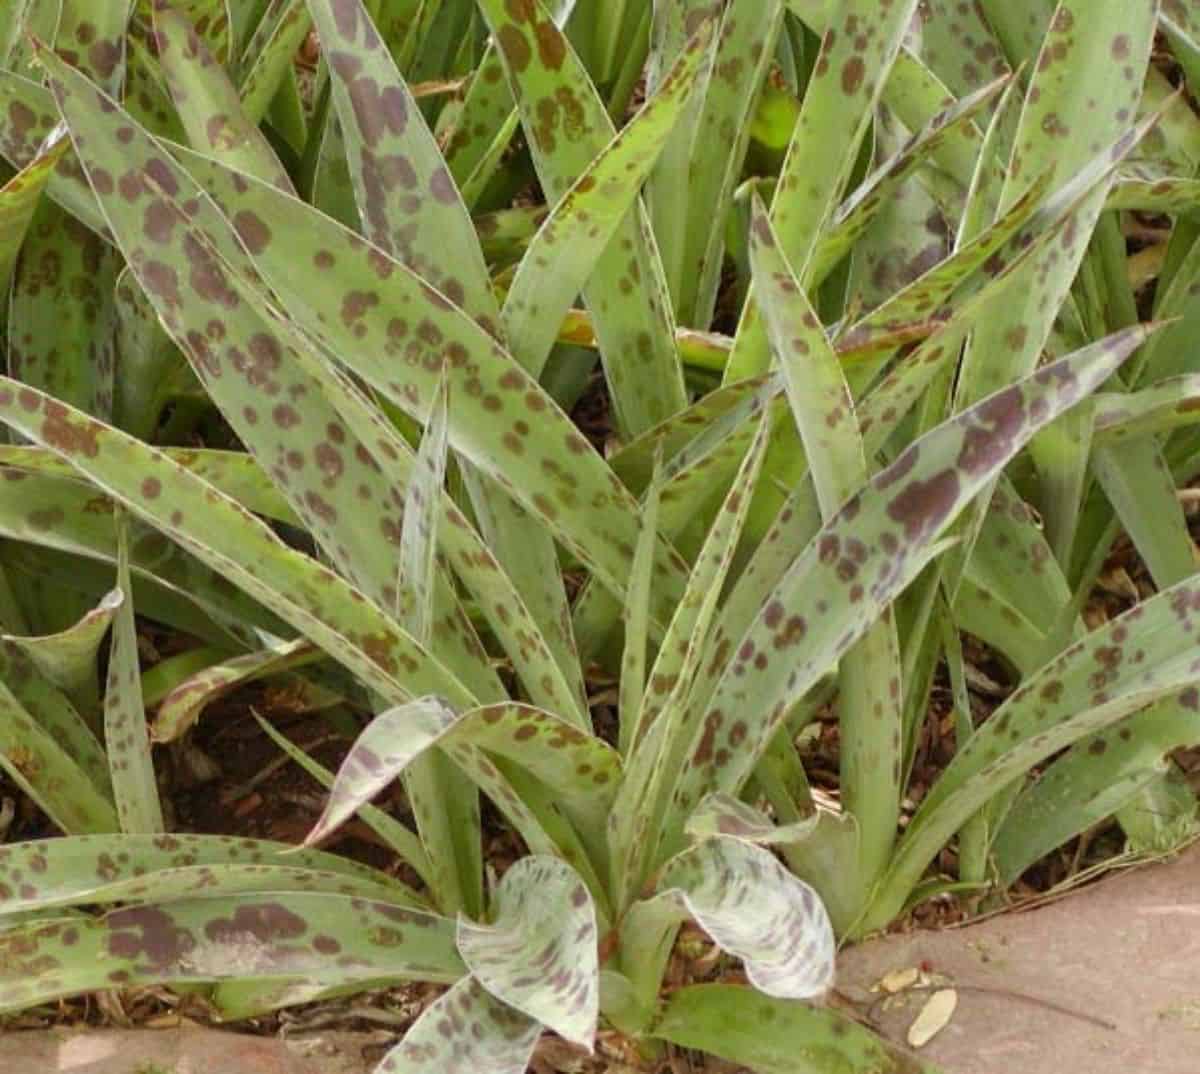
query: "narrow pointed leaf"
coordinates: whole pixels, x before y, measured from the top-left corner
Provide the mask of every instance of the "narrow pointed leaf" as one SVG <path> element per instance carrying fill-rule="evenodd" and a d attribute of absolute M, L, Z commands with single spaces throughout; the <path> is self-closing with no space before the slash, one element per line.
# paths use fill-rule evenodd
<path fill-rule="evenodd" d="M 1080 740 L 1021 793 L 1004 819 L 990 848 L 1000 885 L 1013 884 L 1026 869 L 1076 835 L 1114 814 L 1163 771 L 1170 751 L 1194 746 L 1200 739 L 1200 710 L 1186 706 L 1187 693 L 1165 700 L 1098 733 Z"/>
<path fill-rule="evenodd" d="M 368 240 L 405 264 L 493 333 L 497 331 L 498 310 L 474 228 L 430 130 L 364 5 L 357 0 L 308 0 L 330 67 L 334 100 L 344 134 L 356 198 Z"/>
<path fill-rule="evenodd" d="M 428 646 L 432 634 L 434 607 L 433 581 L 438 540 L 437 530 L 440 503 L 445 477 L 447 457 L 447 400 L 446 381 L 442 378 L 431 405 L 430 418 L 416 458 L 415 473 L 406 493 L 399 552 L 399 577 L 397 587 L 397 618 L 413 636 Z"/>
<path fill-rule="evenodd" d="M 647 493 L 642 515 L 642 530 L 636 546 L 624 611 L 625 644 L 622 655 L 618 693 L 619 744 L 623 754 L 627 754 L 633 742 L 643 706 L 646 687 L 646 650 L 648 638 L 650 592 L 652 579 L 653 551 L 658 532 L 659 482 L 653 481 Z"/>
<path fill-rule="evenodd" d="M 700 329 L 708 328 L 718 293 L 725 250 L 725 229 L 737 181 L 742 174 L 752 129 L 752 119 L 768 80 L 764 78 L 773 61 L 783 15 L 780 0 L 737 0 L 725 6 L 702 107 L 693 125 L 682 125 L 667 151 L 671 160 L 678 154 L 678 167 L 657 169 L 648 191 L 657 240 L 662 248 L 680 323 Z M 668 11 L 672 5 L 663 5 L 654 12 Z"/>
<path fill-rule="evenodd" d="M 23 241 L 52 172 L 69 147 L 69 139 L 62 138 L 36 156 L 0 188 L 0 287 L 7 293 L 10 275 Z"/>
<path fill-rule="evenodd" d="M 257 123 L 262 120 L 285 77 L 289 73 L 294 57 L 311 28 L 311 21 L 303 0 L 271 0 L 245 49 L 244 69 L 238 87 L 244 112 L 250 120 Z"/>
<path fill-rule="evenodd" d="M 142 691 L 129 564 L 129 526 L 123 514 L 117 519 L 118 545 L 117 586 L 124 598 L 114 617 L 104 700 L 105 745 L 109 761 L 114 796 L 122 831 L 126 833 L 153 834 L 165 830 L 152 756 Z"/>
<path fill-rule="evenodd" d="M 118 827 L 117 815 L 111 800 L 101 792 L 55 739 L 38 725 L 8 687 L 0 682 L 0 765 L 14 783 L 36 803 L 67 834 L 80 834 L 116 831 Z"/>
<path fill-rule="evenodd" d="M 621 899 L 636 890 L 648 855 L 653 852 L 681 753 L 678 728 L 687 711 L 687 701 L 700 666 L 721 593 L 735 553 L 761 470 L 771 428 L 765 419 L 759 422 L 755 439 L 729 491 L 697 559 L 687 589 L 671 621 L 650 674 L 632 741 L 633 747 L 609 822 L 608 841 L 613 860 L 613 878 Z"/>
<path fill-rule="evenodd" d="M 358 807 L 357 815 L 370 828 L 404 861 L 412 868 L 429 890 L 433 889 L 433 874 L 431 864 L 418 836 L 402 823 L 380 808 L 367 804 Z M 336 780 L 336 775 L 306 753 L 269 722 L 254 712 L 256 721 L 268 737 L 301 768 L 326 789 L 332 789 Z M 414 894 L 414 904 L 424 906 L 429 901 Z"/>
<path fill-rule="evenodd" d="M 454 711 L 435 698 L 429 697 L 416 700 L 377 715 L 355 742 L 340 766 L 325 809 L 305 840 L 306 846 L 318 842 L 351 816 L 361 804 L 369 801 L 445 734 L 458 718 Z"/>
<path fill-rule="evenodd" d="M 1154 34 L 1156 3 L 1140 3 L 1131 8 L 1124 0 L 1061 0 L 1048 27 L 1028 90 L 1001 199 L 1001 212 L 1010 207 L 1044 171 L 1052 171 L 1057 179 L 1065 179 L 1093 158 L 1097 146 L 1111 144 L 1131 129 L 1130 121 L 1142 93 L 1144 74 Z M 958 388 L 959 406 L 970 405 L 1033 369 L 1082 259 L 1110 185 L 1105 181 L 1079 206 L 1073 226 L 1056 246 L 1041 253 L 1026 270 L 1025 287 L 974 332 L 966 352 Z"/>
<path fill-rule="evenodd" d="M 1092 470 L 1158 586 L 1164 588 L 1190 576 L 1197 568 L 1195 547 L 1182 506 L 1179 501 L 1173 476 L 1153 437 L 1126 440 L 1117 447 L 1100 447 L 1091 455 Z"/>
<path fill-rule="evenodd" d="M 753 204 L 750 247 L 757 294 L 771 344 L 782 370 L 786 393 L 802 438 L 824 516 L 832 515 L 866 480 L 867 467 L 853 399 L 839 363 L 812 306 L 783 255 L 764 207 L 756 197 Z"/>
<path fill-rule="evenodd" d="M 917 0 L 899 0 L 885 6 L 872 0 L 851 0 L 838 9 L 840 25 L 826 28 L 816 66 L 804 99 L 780 177 L 780 186 L 770 212 L 786 259 L 795 266 L 802 281 L 807 282 L 810 261 L 821 234 L 842 195 L 870 119 L 915 8 Z M 725 379 L 728 383 L 765 370 L 770 362 L 766 336 L 754 301 L 749 301 L 743 311 L 733 352 L 726 368 Z"/>
<path fill-rule="evenodd" d="M 1178 694 L 1181 703 L 1194 711 L 1200 700 L 1195 684 L 1200 678 L 1194 636 L 1200 622 L 1200 587 L 1193 578 L 1166 590 L 1080 640 L 1025 682 L 977 731 L 933 785 L 903 836 L 864 928 L 897 911 L 933 856 L 955 830 L 996 792 L 1024 772 L 1089 733 L 1098 731 L 1168 695 Z"/>
<path fill-rule="evenodd" d="M 1097 443 L 1119 443 L 1126 439 L 1149 433 L 1162 433 L 1200 421 L 1200 375 L 1194 374 L 1165 380 L 1134 393 L 1099 393 L 1094 400 L 1094 438 Z"/>
<path fill-rule="evenodd" d="M 164 0 L 153 0 L 154 27 L 158 44 L 158 59 L 179 115 L 195 148 L 227 160 L 234 166 L 290 192 L 293 188 L 290 179 L 256 123 L 243 112 L 237 91 L 192 25 Z"/>
<path fill-rule="evenodd" d="M 212 889 L 226 868 L 273 870 L 282 868 L 298 875 L 332 878 L 346 886 L 344 893 L 405 903 L 407 890 L 386 875 L 345 858 L 315 850 L 299 850 L 286 844 L 221 836 L 180 834 L 176 835 L 95 835 L 17 843 L 0 848 L 0 890 L 6 891 L 0 921 L 10 913 L 129 901 L 153 901 L 170 891 L 187 894 L 189 883 L 198 889 L 193 894 L 222 894 Z M 158 877 L 171 876 L 160 883 Z"/>
<path fill-rule="evenodd" d="M 567 310 L 595 271 L 597 261 L 636 202 L 641 186 L 690 100 L 711 38 L 711 24 L 707 24 L 693 37 L 654 95 L 590 164 L 557 203 L 531 243 L 517 271 L 503 308 L 505 334 L 514 357 L 534 376 L 540 374 Z"/>
<path fill-rule="evenodd" d="M 609 745 L 551 714 L 520 704 L 499 704 L 472 709 L 460 715 L 439 700 L 429 697 L 380 713 L 360 736 L 343 762 L 325 811 L 306 841 L 311 844 L 324 836 L 407 767 L 412 761 L 433 746 L 481 749 L 524 767 L 560 794 L 585 800 L 606 801 L 616 788 L 620 771 L 620 757 Z"/>
<path fill-rule="evenodd" d="M 386 696 L 402 703 L 423 682 L 451 697 L 470 700 L 467 691 L 387 616 L 335 573 L 284 544 L 266 525 L 162 453 L 5 377 L 0 379 L 0 419 L 60 454 L 100 487 L 218 572 L 222 572 Z M 202 533 L 186 524 L 189 516 L 206 520 Z"/>
<path fill-rule="evenodd" d="M 243 190 L 235 195 L 235 174 L 213 165 L 209 177 L 221 187 L 213 192 L 229 211 L 251 212 L 267 226 L 272 238 L 255 256 L 255 264 L 298 321 L 338 359 L 418 420 L 424 420 L 445 358 L 450 392 L 456 401 L 450 424 L 450 446 L 499 484 L 583 558 L 613 592 L 622 594 L 636 534 L 636 503 L 559 408 L 482 329 L 402 266 L 322 215 L 252 179 L 238 177 Z M 295 265 L 311 261 L 314 241 L 322 262 L 330 255 L 338 267 L 338 289 L 330 288 L 328 278 L 295 272 Z M 680 585 L 681 567 L 664 548 L 656 559 L 664 564 L 666 585 Z M 562 462 L 564 448 L 570 457 L 569 467 Z"/>
<path fill-rule="evenodd" d="M 657 1035 L 684 1048 L 698 1049 L 763 1074 L 816 1074 L 830 1069 L 852 1074 L 874 1074 L 885 1071 L 908 1074 L 934 1074 L 936 1069 L 890 1047 L 874 1032 L 830 1008 L 813 1007 L 766 996 L 751 988 L 717 984 L 687 986 L 671 996 L 654 1028 Z"/>
<path fill-rule="evenodd" d="M 261 678 L 302 667 L 323 658 L 320 650 L 303 638 L 272 645 L 260 651 L 239 656 L 211 665 L 179 682 L 161 701 L 153 724 L 152 735 L 155 742 L 169 742 L 177 739 L 198 722 L 205 707 L 233 689 Z"/>
<path fill-rule="evenodd" d="M 685 406 L 686 401 L 665 278 L 640 202 L 620 225 L 604 254 L 598 260 L 583 295 L 593 317 L 620 430 L 635 435 Z M 481 0 L 480 8 L 498 42 L 542 185 L 553 202 L 559 200 L 614 136 L 614 128 L 596 88 L 569 40 L 558 30 L 539 0 L 514 9 L 501 0 Z"/>
<path fill-rule="evenodd" d="M 792 566 L 741 638 L 715 637 L 732 654 L 710 698 L 689 713 L 688 754 L 676 788 L 666 846 L 675 850 L 684 819 L 707 791 L 740 789 L 786 713 L 870 627 L 882 612 L 935 554 L 944 529 L 1037 429 L 1080 400 L 1106 379 L 1149 333 L 1140 326 L 1115 335 L 1012 386 L 931 432 L 914 444 L 839 511 Z M 876 534 L 875 542 L 859 549 L 863 533 Z M 765 668 L 754 664 L 758 653 L 765 657 Z M 799 664 L 787 654 L 798 646 Z"/>
<path fill-rule="evenodd" d="M 774 845 L 800 841 L 813 832 L 819 820 L 816 813 L 796 822 L 778 826 L 758 810 L 729 795 L 715 794 L 706 797 L 688 821 L 686 827 L 687 834 L 698 841 L 713 837 L 722 836 L 739 839 L 757 845 Z"/>

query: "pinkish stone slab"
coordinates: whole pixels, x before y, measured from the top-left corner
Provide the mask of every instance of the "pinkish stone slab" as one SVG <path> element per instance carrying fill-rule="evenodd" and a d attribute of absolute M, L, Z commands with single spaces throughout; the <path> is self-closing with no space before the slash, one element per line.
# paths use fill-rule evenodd
<path fill-rule="evenodd" d="M 11 1032 L 0 1036 L 0 1074 L 365 1074 L 370 1068 L 346 1042 L 324 1049 L 318 1042 L 301 1049 L 270 1039 L 202 1029 L 171 1030 Z"/>
<path fill-rule="evenodd" d="M 890 971 L 926 963 L 958 984 L 995 991 L 960 990 L 953 1020 L 920 1054 L 956 1074 L 1200 1074 L 1200 847 L 1194 847 L 1172 863 L 1150 865 L 1114 876 L 1035 911 L 1002 915 L 963 929 L 885 937 L 845 952 L 839 964 L 839 983 L 856 994 Z M 894 1039 L 901 1040 L 926 995 L 912 995 L 905 1005 L 877 1013 L 880 1023 Z M 1007 993 L 1024 993 L 1114 1024 L 1111 1030 Z"/>

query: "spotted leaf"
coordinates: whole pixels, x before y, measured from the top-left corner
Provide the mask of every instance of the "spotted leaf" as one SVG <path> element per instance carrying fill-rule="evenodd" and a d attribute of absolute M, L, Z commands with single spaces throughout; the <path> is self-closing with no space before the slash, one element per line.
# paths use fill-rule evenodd
<path fill-rule="evenodd" d="M 674 346 L 674 328 L 661 261 L 650 235 L 644 209 L 638 203 L 614 233 L 612 242 L 598 259 L 583 294 L 592 314 L 620 431 L 635 435 L 683 407 L 686 402 L 680 364 Z M 497 40 L 541 181 L 551 200 L 558 201 L 616 133 L 599 93 L 567 37 L 557 27 L 539 0 L 516 6 L 500 0 L 481 0 L 480 8 Z"/>
<path fill-rule="evenodd" d="M 275 644 L 259 651 L 238 656 L 205 668 L 175 685 L 160 703 L 151 734 L 156 742 L 169 742 L 179 738 L 198 721 L 205 707 L 233 689 L 261 678 L 308 665 L 322 658 L 320 651 L 304 638 Z"/>
<path fill-rule="evenodd" d="M 266 138 L 242 109 L 237 91 L 192 24 L 163 0 L 153 0 L 153 21 L 157 46 L 157 57 L 177 111 L 187 131 L 191 144 L 198 149 L 229 160 L 231 164 L 289 191 L 293 190 L 292 183 Z"/>
<path fill-rule="evenodd" d="M 714 662 L 720 677 L 711 695 L 699 693 L 689 716 L 688 750 L 674 794 L 673 819 L 668 818 L 665 847 L 677 846 L 684 818 L 709 790 L 733 791 L 741 787 L 792 703 L 799 700 L 866 631 L 936 552 L 943 530 L 1037 430 L 1088 395 L 1149 335 L 1147 328 L 1137 327 L 1115 335 L 1043 369 L 941 425 L 915 443 L 836 514 L 795 561 L 741 638 L 715 633 L 712 648 L 728 655 Z M 766 657 L 762 668 L 754 660 L 759 653 Z"/>
<path fill-rule="evenodd" d="M 119 589 L 113 589 L 90 611 L 71 627 L 57 634 L 38 637 L 4 636 L 4 640 L 21 650 L 47 679 L 59 688 L 87 703 L 95 704 L 99 696 L 97 659 L 99 648 L 118 611 L 125 602 L 125 594 Z"/>
<path fill-rule="evenodd" d="M 475 1074 L 481 1070 L 501 1074 L 525 1074 L 542 1029 L 540 1024 L 495 999 L 473 976 L 464 978 L 423 1012 L 400 1043 L 375 1068 L 374 1074 L 420 1074 L 432 1070 L 452 1074 Z"/>
<path fill-rule="evenodd" d="M 494 997 L 573 1042 L 591 1050 L 599 1012 L 598 940 L 595 910 L 586 886 L 569 866 L 552 858 L 524 857 L 506 872 L 496 891 L 491 924 L 477 924 L 461 917 L 458 926 L 458 949 L 471 973 Z"/>
<path fill-rule="evenodd" d="M 462 748 L 482 749 L 526 768 L 560 794 L 603 802 L 615 789 L 620 770 L 619 756 L 607 744 L 555 716 L 532 707 L 513 703 L 480 707 L 458 714 L 438 699 L 429 697 L 380 713 L 357 740 L 339 770 L 329 803 L 307 840 L 311 845 L 328 833 L 432 746 L 440 746 L 459 759 Z M 474 773 L 477 764 L 468 759 L 465 766 Z M 496 802 L 503 810 L 506 801 Z"/>
<path fill-rule="evenodd" d="M 268 841 L 221 836 L 180 834 L 176 835 L 104 835 L 31 841 L 0 847 L 0 928 L 8 915 L 37 912 L 46 918 L 67 907 L 153 901 L 192 896 L 211 896 L 264 890 L 323 891 L 418 907 L 423 904 L 406 887 L 379 872 L 339 856 Z"/>
<path fill-rule="evenodd" d="M 1196 655 L 1195 635 L 1200 623 L 1200 586 L 1193 577 L 1161 592 L 1073 644 L 1033 676 L 1029 677 L 969 740 L 931 788 L 904 834 L 863 929 L 894 914 L 938 849 L 988 798 L 1021 774 L 1086 735 L 1101 730 L 1160 699 L 1174 694 L 1194 720 L 1200 701 L 1200 660 Z M 1105 738 L 1097 738 L 1095 749 L 1100 752 L 1107 748 Z"/>
<path fill-rule="evenodd" d="M 0 1009 L 10 1010 L 99 989 L 165 982 L 208 983 L 249 978 L 287 983 L 314 976 L 344 985 L 367 981 L 412 979 L 451 982 L 462 976 L 463 966 L 453 946 L 453 922 L 427 913 L 344 895 L 290 893 L 185 899 L 163 904 L 118 909 L 100 917 L 22 926 L 0 932 Z"/>
<path fill-rule="evenodd" d="M 679 921 L 691 917 L 723 950 L 743 960 L 749 981 L 762 993 L 782 998 L 809 999 L 822 995 L 833 983 L 835 940 L 828 915 L 816 891 L 787 871 L 770 852 L 739 839 L 720 837 L 706 839 L 667 862 L 657 886 L 657 895 L 631 908 L 629 925 L 646 939 L 638 941 L 649 951 L 664 929 L 672 937 Z"/>
<path fill-rule="evenodd" d="M 123 833 L 153 833 L 163 832 L 164 826 L 143 699 L 129 562 L 129 525 L 123 513 L 116 518 L 118 543 L 117 588 L 124 598 L 114 615 L 103 703 L 106 753 L 108 757 L 115 802 Z"/>

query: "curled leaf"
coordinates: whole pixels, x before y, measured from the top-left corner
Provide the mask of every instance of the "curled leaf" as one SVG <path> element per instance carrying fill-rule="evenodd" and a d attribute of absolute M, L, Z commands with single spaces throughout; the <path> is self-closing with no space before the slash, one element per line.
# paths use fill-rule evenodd
<path fill-rule="evenodd" d="M 550 1028 L 564 1038 L 591 1050 L 599 1012 L 599 975 L 596 916 L 593 902 L 583 881 L 570 866 L 553 858 L 540 856 L 521 859 L 505 875 L 496 893 L 496 923 L 483 926 L 460 917 L 458 928 L 458 951 L 476 978 L 497 998 Z"/>

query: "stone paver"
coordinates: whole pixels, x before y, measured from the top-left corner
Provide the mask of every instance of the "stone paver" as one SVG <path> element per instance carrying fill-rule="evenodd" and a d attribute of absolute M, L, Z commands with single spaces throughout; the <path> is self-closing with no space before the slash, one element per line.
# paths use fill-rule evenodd
<path fill-rule="evenodd" d="M 367 1074 L 370 1066 L 359 1058 L 351 1038 L 341 1038 L 335 1046 L 325 1047 L 318 1042 L 297 1046 L 270 1039 L 199 1029 L 74 1032 L 13 1032 L 0 1036 L 0 1074 Z"/>
<path fill-rule="evenodd" d="M 955 1017 L 920 1053 L 955 1074 L 1200 1074 L 1200 847 L 1194 847 L 1174 862 L 1147 866 L 1115 876 L 1040 909 L 996 917 L 962 929 L 887 937 L 845 952 L 839 964 L 839 983 L 852 991 L 869 986 L 889 971 L 927 963 L 959 984 L 1025 993 L 1115 1024 L 1111 1030 L 1009 995 L 960 989 Z M 877 1020 L 899 1041 L 927 995 L 913 996 L 905 1008 L 881 1012 Z"/>

